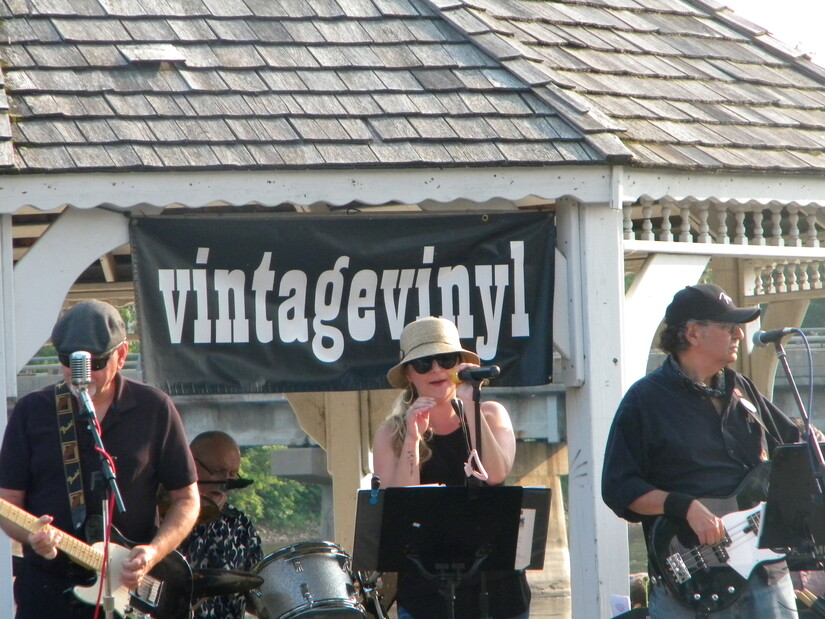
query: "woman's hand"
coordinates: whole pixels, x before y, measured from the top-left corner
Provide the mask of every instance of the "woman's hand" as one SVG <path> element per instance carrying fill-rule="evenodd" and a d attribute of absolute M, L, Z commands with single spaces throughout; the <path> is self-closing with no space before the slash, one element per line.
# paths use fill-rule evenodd
<path fill-rule="evenodd" d="M 430 397 L 418 397 L 411 405 L 406 414 L 407 430 L 407 437 L 410 439 L 415 439 L 416 443 L 423 439 L 424 434 L 429 427 L 430 410 L 434 407 L 436 403 L 434 398 Z"/>

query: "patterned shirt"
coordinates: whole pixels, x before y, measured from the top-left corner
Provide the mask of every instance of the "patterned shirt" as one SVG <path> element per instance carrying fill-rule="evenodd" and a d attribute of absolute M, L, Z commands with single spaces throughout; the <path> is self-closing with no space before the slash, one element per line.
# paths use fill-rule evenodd
<path fill-rule="evenodd" d="M 198 525 L 180 547 L 180 551 L 188 560 L 192 569 L 205 568 L 215 568 L 250 572 L 263 558 L 260 537 L 249 519 L 243 512 L 228 503 L 216 521 Z M 243 619 L 246 604 L 243 594 L 206 597 L 195 612 L 194 619 Z"/>

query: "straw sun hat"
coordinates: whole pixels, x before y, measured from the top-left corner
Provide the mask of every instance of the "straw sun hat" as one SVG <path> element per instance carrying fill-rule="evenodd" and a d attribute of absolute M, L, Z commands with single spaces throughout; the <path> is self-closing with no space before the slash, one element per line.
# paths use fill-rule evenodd
<path fill-rule="evenodd" d="M 388 372 L 387 377 L 389 382 L 393 387 L 402 389 L 407 387 L 408 383 L 404 370 L 404 365 L 412 360 L 428 356 L 456 352 L 461 354 L 463 362 L 477 364 L 481 363 L 478 355 L 462 348 L 457 329 L 453 323 L 447 319 L 434 317 L 425 317 L 408 324 L 403 329 L 400 339 L 400 355 L 401 361 Z"/>

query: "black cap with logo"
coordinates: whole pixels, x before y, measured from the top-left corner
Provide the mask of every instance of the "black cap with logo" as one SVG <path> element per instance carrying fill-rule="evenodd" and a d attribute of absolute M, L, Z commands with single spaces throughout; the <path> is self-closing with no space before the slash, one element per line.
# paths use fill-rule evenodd
<path fill-rule="evenodd" d="M 682 324 L 690 320 L 698 321 L 709 320 L 720 322 L 743 323 L 751 322 L 760 316 L 761 309 L 757 307 L 745 308 L 737 308 L 731 299 L 720 286 L 712 284 L 700 284 L 686 287 L 675 294 L 665 313 L 665 323 L 672 325 Z"/>

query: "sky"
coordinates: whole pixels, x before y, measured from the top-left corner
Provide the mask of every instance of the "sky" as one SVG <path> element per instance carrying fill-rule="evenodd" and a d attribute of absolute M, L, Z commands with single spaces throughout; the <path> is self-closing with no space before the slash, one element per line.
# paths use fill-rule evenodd
<path fill-rule="evenodd" d="M 810 54 L 819 65 L 825 66 L 825 38 L 822 34 L 823 22 L 825 15 L 825 0 L 719 0 L 737 14 L 766 29 L 788 46 Z"/>

